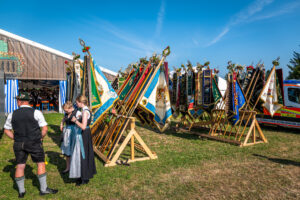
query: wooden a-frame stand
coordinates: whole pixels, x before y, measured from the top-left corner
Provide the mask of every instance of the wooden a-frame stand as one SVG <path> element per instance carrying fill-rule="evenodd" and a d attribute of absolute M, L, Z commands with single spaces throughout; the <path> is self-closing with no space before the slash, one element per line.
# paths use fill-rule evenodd
<path fill-rule="evenodd" d="M 254 110 L 259 100 L 260 94 L 253 107 L 250 106 L 250 100 L 259 77 L 258 75 L 253 77 L 255 77 L 255 81 L 252 79 L 248 88 L 246 95 L 243 93 L 245 100 L 245 105 L 240 109 L 238 113 L 239 117 L 237 122 L 233 124 L 233 120 L 234 114 L 229 112 L 226 114 L 225 108 L 230 96 L 229 90 L 230 91 L 229 87 L 227 88 L 226 93 L 227 94 L 223 100 L 220 108 L 213 109 L 214 115 L 213 123 L 210 129 L 209 134 L 198 134 L 203 137 L 216 140 L 238 145 L 241 147 L 248 146 L 260 143 L 266 143 L 268 142 L 261 129 L 256 119 L 256 114 L 257 114 Z M 249 123 L 251 124 L 248 130 L 246 130 Z M 237 81 L 238 86 L 241 87 L 238 81 Z M 258 134 L 255 133 L 257 129 Z M 250 90 L 251 86 L 253 88 Z"/>
<path fill-rule="evenodd" d="M 226 120 L 215 121 L 214 125 L 211 129 L 209 134 L 197 134 L 199 135 L 206 138 L 216 140 L 233 144 L 237 145 L 241 147 L 246 146 L 248 146 L 260 143 L 268 143 L 268 142 L 261 129 L 256 119 L 256 112 L 254 111 L 242 111 L 243 113 L 241 117 L 240 122 L 236 125 L 230 127 L 230 122 Z M 251 121 L 250 126 L 248 131 L 246 131 L 247 124 Z M 244 119 L 247 122 L 243 125 L 241 124 Z M 218 111 L 222 113 L 222 110 Z M 256 132 L 257 129 L 258 135 Z"/>
<path fill-rule="evenodd" d="M 133 117 L 129 117 L 130 121 L 128 128 L 129 131 L 128 134 L 121 139 L 121 143 L 118 148 L 115 149 L 116 153 L 114 154 L 113 155 L 111 159 L 109 159 L 102 153 L 94 147 L 94 151 L 105 163 L 104 167 L 111 167 L 123 162 L 120 161 L 119 158 L 122 153 L 127 145 L 129 145 L 131 150 L 130 151 L 130 158 L 125 162 L 128 163 L 132 163 L 137 161 L 141 161 L 153 159 L 157 159 L 158 158 L 156 154 L 150 150 L 136 130 L 135 125 L 135 118 Z M 135 155 L 135 150 L 137 150 L 147 155 L 148 156 L 136 158 Z M 135 139 L 140 143 L 138 144 L 134 142 Z"/>

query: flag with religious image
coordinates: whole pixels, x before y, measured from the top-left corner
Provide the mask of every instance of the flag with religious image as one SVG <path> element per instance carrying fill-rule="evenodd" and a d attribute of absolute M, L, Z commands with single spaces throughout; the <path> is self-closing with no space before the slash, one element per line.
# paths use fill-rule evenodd
<path fill-rule="evenodd" d="M 280 109 L 283 105 L 278 102 L 282 97 L 280 95 L 278 85 L 276 82 L 276 76 L 275 67 L 274 65 L 265 84 L 260 96 L 260 99 L 264 102 L 263 106 L 268 110 L 271 116 L 273 116 L 276 111 Z"/>

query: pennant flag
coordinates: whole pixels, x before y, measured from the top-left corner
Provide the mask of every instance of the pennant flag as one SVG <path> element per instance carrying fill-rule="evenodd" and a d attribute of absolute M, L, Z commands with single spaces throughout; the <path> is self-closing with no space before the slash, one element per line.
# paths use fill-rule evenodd
<path fill-rule="evenodd" d="M 107 79 L 103 73 L 100 68 L 91 57 L 90 61 L 91 71 L 91 89 L 92 97 L 91 101 L 94 118 L 93 119 L 92 124 L 94 123 L 101 118 L 102 115 L 112 107 L 114 102 L 118 99 L 118 96 Z"/>
<path fill-rule="evenodd" d="M 239 119 L 239 111 L 245 104 L 245 98 L 240 86 L 237 80 L 237 73 L 235 72 L 233 72 L 233 79 L 232 84 L 233 84 L 232 88 L 233 92 L 232 93 L 232 97 L 233 109 L 234 115 L 232 119 L 233 120 L 232 122 L 234 126 L 238 121 Z"/>
<path fill-rule="evenodd" d="M 190 70 L 187 73 L 187 95 L 188 99 L 187 97 L 188 103 L 188 110 L 193 109 L 194 105 L 194 99 L 195 95 L 194 84 L 195 79 L 194 76 L 194 72 Z"/>
<path fill-rule="evenodd" d="M 184 74 L 182 74 L 180 83 L 179 102 L 179 108 L 180 112 L 186 112 L 186 111 L 188 107 L 187 90 L 187 75 L 185 72 Z"/>
<path fill-rule="evenodd" d="M 180 99 L 180 93 L 182 92 L 181 89 L 181 81 L 182 77 L 180 74 L 178 77 L 177 83 L 176 98 L 176 107 L 179 111 Z"/>
<path fill-rule="evenodd" d="M 211 104 L 211 70 L 209 69 L 205 70 L 203 70 L 203 86 L 202 84 L 203 103 L 206 107 L 207 106 Z"/>
<path fill-rule="evenodd" d="M 282 107 L 282 104 L 278 103 L 279 99 L 281 99 L 281 103 L 282 102 L 282 98 L 281 94 L 279 95 L 278 96 L 279 90 L 279 89 L 277 85 L 277 80 L 275 70 L 275 66 L 273 66 L 266 83 L 261 93 L 260 98 L 264 102 L 263 106 L 269 111 L 271 116 L 273 117 L 274 113 Z"/>
<path fill-rule="evenodd" d="M 193 120 L 195 120 L 201 116 L 204 112 L 204 110 L 200 108 L 197 108 L 195 100 L 195 96 L 197 99 L 198 95 L 197 94 L 199 85 L 195 84 L 195 80 L 196 82 L 199 80 L 198 75 L 198 73 L 194 73 L 193 71 L 188 71 L 188 104 L 189 102 L 188 108 L 188 112 L 191 118 L 192 116 Z"/>
<path fill-rule="evenodd" d="M 128 76 L 128 80 L 126 81 L 128 81 L 124 87 L 119 95 L 120 100 L 123 100 L 126 96 L 135 83 L 135 80 L 138 75 L 138 71 L 140 70 L 135 70 L 133 74 L 129 77 Z"/>
<path fill-rule="evenodd" d="M 219 103 L 218 102 L 222 97 L 221 93 L 217 85 L 216 79 L 214 77 L 212 80 L 212 90 L 214 101 L 215 103 Z"/>
<path fill-rule="evenodd" d="M 170 122 L 170 118 L 172 115 L 168 85 L 166 81 L 166 69 L 163 65 L 156 73 L 150 85 L 142 99 L 139 103 L 140 106 L 145 110 L 146 110 L 151 113 L 154 117 L 154 121 L 158 128 L 162 131 L 166 128 L 168 123 Z"/>
<path fill-rule="evenodd" d="M 188 112 L 193 119 L 195 120 L 201 116 L 204 112 L 204 110 L 199 108 L 192 108 L 188 110 Z"/>
<path fill-rule="evenodd" d="M 203 73 L 202 71 L 198 71 L 197 75 L 198 81 L 196 83 L 196 102 L 197 106 L 202 106 L 203 104 Z"/>
<path fill-rule="evenodd" d="M 171 84 L 170 83 L 171 90 L 169 91 L 172 91 L 171 100 L 172 108 L 174 112 L 178 109 L 176 109 L 177 95 L 177 84 L 178 80 L 177 79 L 178 77 L 176 72 L 174 72 L 173 75 L 172 81 L 170 82 Z"/>

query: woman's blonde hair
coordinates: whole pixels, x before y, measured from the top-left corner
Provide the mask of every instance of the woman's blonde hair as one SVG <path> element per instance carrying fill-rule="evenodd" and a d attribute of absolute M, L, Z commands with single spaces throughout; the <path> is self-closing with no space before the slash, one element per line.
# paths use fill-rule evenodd
<path fill-rule="evenodd" d="M 77 97 L 76 100 L 77 101 L 81 103 L 82 103 L 87 106 L 88 105 L 88 101 L 87 97 L 83 96 L 85 95 L 81 95 Z"/>
<path fill-rule="evenodd" d="M 66 103 L 65 101 L 65 105 L 64 103 L 62 107 L 64 109 L 69 109 L 73 107 L 73 103 L 71 101 L 67 101 Z"/>

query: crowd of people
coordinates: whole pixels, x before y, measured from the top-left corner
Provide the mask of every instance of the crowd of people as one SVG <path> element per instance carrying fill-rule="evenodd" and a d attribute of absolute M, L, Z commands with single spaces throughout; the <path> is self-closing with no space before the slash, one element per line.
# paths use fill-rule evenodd
<path fill-rule="evenodd" d="M 12 113 L 9 114 L 4 126 L 4 133 L 14 141 L 13 148 L 16 162 L 15 179 L 19 194 L 18 198 L 23 198 L 26 192 L 25 187 L 25 175 L 24 173 L 28 156 L 29 154 L 34 162 L 37 164 L 37 175 L 40 185 L 40 195 L 55 194 L 59 191 L 58 190 L 49 188 L 47 184 L 47 175 L 45 163 L 45 155 L 43 147 L 43 139 L 46 135 L 48 130 L 46 121 L 41 111 L 35 109 L 30 106 L 30 102 L 32 98 L 28 92 L 20 92 L 18 96 L 16 97 L 19 108 Z M 81 95 L 76 98 L 76 107 L 75 109 L 71 101 L 67 101 L 63 106 L 65 114 L 61 122 L 60 128 L 62 132 L 61 148 L 62 154 L 66 156 L 66 168 L 62 173 L 69 173 L 69 178 L 76 179 L 76 186 L 88 184 L 90 179 L 96 174 L 96 169 L 93 150 L 91 132 L 89 126 L 91 122 L 92 114 L 88 107 L 88 101 L 86 97 Z"/>
<path fill-rule="evenodd" d="M 40 109 L 42 104 L 42 101 L 46 101 L 53 105 L 53 109 L 56 110 L 58 110 L 59 102 L 58 96 L 59 92 L 59 87 L 51 88 L 42 87 L 41 89 L 37 88 L 27 89 L 29 88 L 20 89 L 19 92 L 27 92 L 31 98 L 29 102 L 32 107 L 36 109 Z"/>

